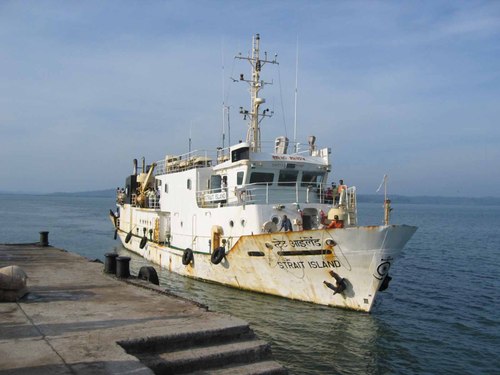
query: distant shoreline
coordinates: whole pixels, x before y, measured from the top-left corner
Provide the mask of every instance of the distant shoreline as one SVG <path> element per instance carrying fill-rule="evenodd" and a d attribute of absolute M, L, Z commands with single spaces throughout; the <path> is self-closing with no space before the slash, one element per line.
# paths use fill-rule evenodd
<path fill-rule="evenodd" d="M 494 197 L 478 197 L 474 198 L 466 197 L 453 197 L 431 196 L 407 196 L 394 194 L 389 196 L 393 204 L 423 204 L 446 205 L 489 205 L 496 206 L 500 205 L 500 198 Z M 65 192 L 43 193 L 13 192 L 0 192 L 0 196 L 4 195 L 17 195 L 38 196 L 71 197 L 114 198 L 116 193 L 116 189 L 107 189 L 103 190 L 80 192 Z M 383 204 L 384 195 L 378 194 L 358 194 L 357 197 L 358 202 L 363 203 L 378 203 Z"/>

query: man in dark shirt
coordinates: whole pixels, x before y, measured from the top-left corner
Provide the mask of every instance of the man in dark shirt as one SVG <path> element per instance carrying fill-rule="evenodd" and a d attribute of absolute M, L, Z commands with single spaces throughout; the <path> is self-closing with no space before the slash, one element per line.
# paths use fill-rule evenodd
<path fill-rule="evenodd" d="M 286 231 L 293 231 L 292 224 L 289 218 L 285 215 L 284 215 L 282 219 L 282 223 L 281 225 L 280 232 L 283 228 L 284 229 L 286 233 Z"/>

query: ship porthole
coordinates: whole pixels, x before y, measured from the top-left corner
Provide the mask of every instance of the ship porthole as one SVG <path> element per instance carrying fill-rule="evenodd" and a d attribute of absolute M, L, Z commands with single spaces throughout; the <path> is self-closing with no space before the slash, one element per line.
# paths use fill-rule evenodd
<path fill-rule="evenodd" d="M 328 246 L 334 246 L 338 244 L 332 239 L 326 239 L 325 241 L 325 245 Z"/>
<path fill-rule="evenodd" d="M 246 223 L 245 219 L 242 219 L 241 222 L 241 226 L 244 227 Z"/>
<path fill-rule="evenodd" d="M 232 227 L 234 227 L 234 221 L 232 220 L 229 221 L 229 226 Z"/>

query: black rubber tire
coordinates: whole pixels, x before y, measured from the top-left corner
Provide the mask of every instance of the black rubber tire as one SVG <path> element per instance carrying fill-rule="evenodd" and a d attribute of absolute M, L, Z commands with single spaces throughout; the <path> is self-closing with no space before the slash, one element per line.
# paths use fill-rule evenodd
<path fill-rule="evenodd" d="M 192 249 L 188 248 L 187 247 L 184 251 L 182 258 L 182 264 L 187 266 L 189 264 L 194 260 L 194 255 Z"/>
<path fill-rule="evenodd" d="M 140 249 L 143 249 L 145 246 L 148 240 L 146 236 L 143 236 L 140 243 Z"/>
<path fill-rule="evenodd" d="M 392 277 L 387 274 L 381 284 L 379 288 L 379 291 L 383 291 L 386 290 L 389 286 L 389 284 L 392 279 Z"/>
<path fill-rule="evenodd" d="M 138 275 L 138 279 L 149 281 L 151 283 L 157 285 L 159 285 L 159 279 L 156 271 L 154 267 L 148 266 L 144 266 L 140 268 Z"/>
<path fill-rule="evenodd" d="M 109 214 L 113 221 L 113 224 L 116 229 L 117 227 L 117 217 L 115 213 L 110 209 L 110 210 Z"/>
<path fill-rule="evenodd" d="M 130 241 L 132 237 L 132 232 L 130 231 L 125 238 L 125 243 L 131 242 Z"/>
<path fill-rule="evenodd" d="M 222 247 L 217 247 L 213 252 L 211 256 L 211 262 L 214 264 L 219 264 L 225 256 L 225 249 Z"/>

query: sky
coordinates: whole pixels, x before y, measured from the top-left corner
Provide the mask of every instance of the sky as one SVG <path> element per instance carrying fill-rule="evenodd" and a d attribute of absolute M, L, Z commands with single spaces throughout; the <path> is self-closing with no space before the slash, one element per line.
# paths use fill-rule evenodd
<path fill-rule="evenodd" d="M 296 78 L 297 73 L 297 142 L 306 143 L 308 135 L 316 135 L 318 147 L 332 147 L 332 180 L 343 179 L 349 185 L 356 185 L 360 193 L 373 194 L 387 173 L 389 193 L 405 195 L 500 197 L 500 1 L 172 1 L 15 1 L 1 0 L 0 5 L 0 156 L 3 166 L 0 181 L 0 192 L 74 192 L 122 187 L 126 176 L 132 172 L 132 159 L 144 156 L 148 163 L 188 151 L 190 136 L 193 150 L 212 150 L 221 145 L 223 103 L 230 108 L 231 144 L 246 137 L 246 124 L 237 111 L 249 104 L 248 87 L 229 78 L 250 74 L 248 62 L 233 59 L 240 51 L 245 57 L 250 51 L 253 34 L 261 34 L 261 48 L 272 58 L 277 52 L 279 65 L 265 65 L 262 78 L 272 83 L 261 92 L 274 116 L 262 123 L 262 139 L 271 141 L 282 134 L 293 140 Z"/>

